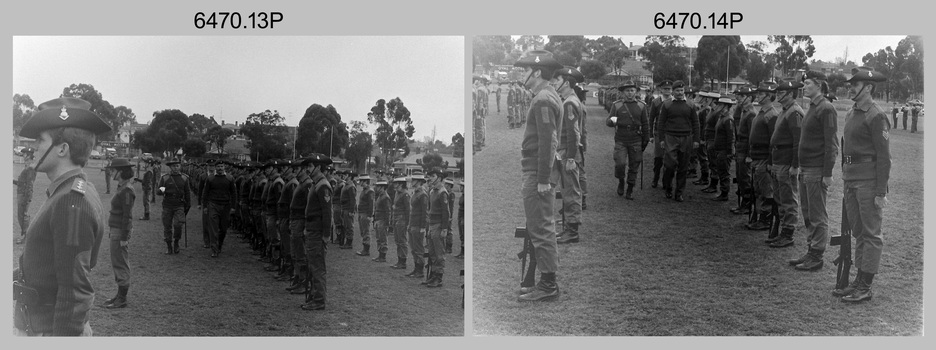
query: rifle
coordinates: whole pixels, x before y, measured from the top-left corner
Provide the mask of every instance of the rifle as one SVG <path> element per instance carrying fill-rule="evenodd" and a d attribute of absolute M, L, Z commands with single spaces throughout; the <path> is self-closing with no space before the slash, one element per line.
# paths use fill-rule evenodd
<path fill-rule="evenodd" d="M 525 227 L 517 227 L 515 230 L 515 238 L 524 238 L 523 250 L 516 255 L 521 261 L 521 286 L 530 287 L 534 286 L 535 282 L 536 261 L 534 249 L 531 239 L 527 230 Z M 531 262 L 527 265 L 528 258 Z"/>
<path fill-rule="evenodd" d="M 830 246 L 840 246 L 839 256 L 832 262 L 837 266 L 836 277 L 836 289 L 845 289 L 849 284 L 849 276 L 852 263 L 851 250 L 851 231 L 848 223 L 847 212 L 843 201 L 842 209 L 841 232 L 840 236 L 832 236 L 830 242 Z"/>

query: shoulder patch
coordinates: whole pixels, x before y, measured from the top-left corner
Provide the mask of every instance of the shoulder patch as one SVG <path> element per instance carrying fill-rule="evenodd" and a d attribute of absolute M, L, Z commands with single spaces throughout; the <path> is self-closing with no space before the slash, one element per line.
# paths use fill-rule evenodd
<path fill-rule="evenodd" d="M 86 186 L 85 185 L 85 181 L 79 178 L 74 181 L 71 190 L 75 192 L 79 193 L 83 195 L 85 194 L 85 190 Z"/>

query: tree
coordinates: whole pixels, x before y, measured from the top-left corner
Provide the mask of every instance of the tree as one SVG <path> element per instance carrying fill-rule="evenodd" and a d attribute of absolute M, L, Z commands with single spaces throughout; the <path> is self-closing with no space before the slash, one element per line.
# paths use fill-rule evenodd
<path fill-rule="evenodd" d="M 539 35 L 521 35 L 515 43 L 516 47 L 521 51 L 535 50 L 543 47 L 544 42 L 545 42 L 543 37 Z"/>
<path fill-rule="evenodd" d="M 401 99 L 398 97 L 386 102 L 384 99 L 379 99 L 368 114 L 368 122 L 377 125 L 377 129 L 375 135 L 375 142 L 383 154 L 385 159 L 390 159 L 395 150 L 400 149 L 404 150 L 400 156 L 405 157 L 409 154 L 408 139 L 411 138 L 415 131 L 411 118 L 411 113 L 405 106 Z M 388 161 L 385 165 L 387 170 L 392 161 Z"/>
<path fill-rule="evenodd" d="M 580 35 L 560 36 L 548 36 L 549 42 L 545 45 L 544 49 L 553 53 L 553 56 L 562 64 L 566 66 L 577 66 L 581 60 L 583 51 L 586 51 L 586 40 L 584 36 Z"/>
<path fill-rule="evenodd" d="M 189 138 L 182 142 L 181 148 L 183 153 L 186 157 L 201 157 L 206 153 L 207 149 L 205 142 L 198 138 Z"/>
<path fill-rule="evenodd" d="M 748 60 L 748 54 L 744 46 L 740 41 L 740 36 L 715 36 L 707 35 L 700 38 L 694 64 L 694 72 L 698 72 L 700 77 L 708 81 L 713 85 L 715 79 L 727 81 L 731 78 L 739 75 L 747 64 Z"/>
<path fill-rule="evenodd" d="M 352 125 L 350 133 L 350 144 L 345 152 L 345 157 L 354 169 L 360 169 L 362 165 L 365 165 L 372 152 L 373 146 L 373 140 L 372 136 L 369 132 L 365 131 L 366 123 L 362 121 L 352 121 L 351 124 Z"/>
<path fill-rule="evenodd" d="M 514 46 L 514 42 L 509 35 L 491 35 L 489 36 L 474 36 L 472 44 L 472 57 L 474 65 L 497 64 L 505 64 L 506 55 L 511 52 Z"/>
<path fill-rule="evenodd" d="M 767 43 L 759 41 L 753 41 L 746 46 L 748 53 L 748 63 L 744 70 L 744 77 L 749 81 L 756 84 L 757 83 L 770 80 L 773 78 L 774 63 L 773 58 L 768 57 L 768 55 L 763 51 Z"/>
<path fill-rule="evenodd" d="M 427 171 L 433 168 L 438 168 L 444 170 L 448 165 L 443 162 L 443 159 L 441 155 L 435 152 L 428 152 L 424 154 L 421 160 L 421 164 L 426 172 Z"/>
<path fill-rule="evenodd" d="M 212 119 L 214 118 L 210 119 L 203 115 L 198 113 L 194 113 L 189 117 L 192 128 L 191 132 L 195 135 L 200 137 L 206 133 L 211 127 L 219 125 Z"/>
<path fill-rule="evenodd" d="M 144 152 L 162 153 L 167 156 L 171 156 L 175 155 L 189 135 L 188 130 L 192 129 L 188 118 L 184 113 L 177 109 L 165 110 L 154 112 L 154 117 L 146 131 L 144 137 L 135 137 L 135 140 Z"/>
<path fill-rule="evenodd" d="M 464 156 L 464 136 L 460 133 L 456 133 L 452 138 L 453 157 L 460 158 Z"/>
<path fill-rule="evenodd" d="M 684 80 L 687 76 L 687 72 L 686 68 L 688 63 L 687 58 L 683 55 L 685 54 L 684 39 L 678 36 L 647 36 L 645 44 L 639 52 L 647 60 L 643 67 L 652 73 L 654 79 Z"/>
<path fill-rule="evenodd" d="M 813 41 L 809 35 L 769 35 L 767 41 L 778 46 L 775 50 L 776 65 L 785 76 L 790 76 L 794 70 L 803 69 L 807 67 L 806 62 L 808 58 L 812 57 L 815 52 L 815 48 Z"/>
<path fill-rule="evenodd" d="M 845 81 L 848 79 L 841 73 L 833 73 L 827 76 L 827 83 L 830 91 L 834 94 L 838 95 L 838 90 L 845 87 Z"/>
<path fill-rule="evenodd" d="M 341 151 L 347 148 L 349 143 L 349 135 L 346 124 L 341 121 L 341 117 L 335 108 L 331 105 L 324 107 L 318 104 L 313 104 L 307 108 L 303 116 L 300 120 L 297 132 L 297 138 L 296 148 L 298 153 L 305 155 L 312 153 L 319 153 L 328 155 L 330 158 L 341 153 Z"/>
<path fill-rule="evenodd" d="M 226 142 L 234 133 L 232 130 L 224 128 L 216 124 L 210 127 L 202 136 L 202 140 L 207 142 L 212 145 L 218 150 L 219 154 L 223 154 Z"/>
<path fill-rule="evenodd" d="M 98 136 L 103 140 L 113 140 L 114 136 L 121 127 L 126 124 L 135 121 L 135 116 L 129 108 L 116 108 L 109 102 L 103 99 L 103 94 L 98 92 L 91 84 L 73 84 L 64 88 L 60 97 L 74 97 L 83 99 L 91 104 L 91 110 L 103 119 L 113 129 L 109 132 Z"/>
<path fill-rule="evenodd" d="M 904 99 L 908 99 L 923 95 L 924 60 L 923 41 L 921 36 L 907 36 L 898 43 L 897 47 L 894 51 L 896 73 L 894 78 L 897 82 L 897 88 L 898 98 Z"/>
<path fill-rule="evenodd" d="M 584 75 L 586 79 L 598 79 L 608 74 L 607 70 L 604 65 L 600 62 L 595 60 L 585 60 L 580 63 L 579 71 Z"/>
<path fill-rule="evenodd" d="M 247 146 L 250 151 L 252 156 L 255 156 L 257 161 L 265 161 L 269 159 L 283 158 L 288 154 L 287 139 L 286 135 L 287 129 L 284 123 L 284 118 L 276 111 L 266 110 L 262 112 L 250 114 L 241 129 L 242 134 L 248 139 Z"/>
<path fill-rule="evenodd" d="M 36 106 L 28 94 L 15 94 L 13 97 L 13 125 L 14 135 L 18 135 L 23 126 L 36 110 Z"/>

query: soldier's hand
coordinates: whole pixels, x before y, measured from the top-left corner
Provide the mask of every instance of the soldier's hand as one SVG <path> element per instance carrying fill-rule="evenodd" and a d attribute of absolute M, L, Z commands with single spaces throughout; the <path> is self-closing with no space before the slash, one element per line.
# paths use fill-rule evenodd
<path fill-rule="evenodd" d="M 129 243 L 129 241 L 127 240 L 120 240 L 119 243 L 120 247 L 127 247 Z"/>
<path fill-rule="evenodd" d="M 745 163 L 752 163 L 752 159 L 750 157 L 746 157 L 745 159 Z"/>
<path fill-rule="evenodd" d="M 537 192 L 541 194 L 545 194 L 546 193 L 551 189 L 551 185 L 549 184 L 537 184 Z"/>
<path fill-rule="evenodd" d="M 889 202 L 885 194 L 885 196 L 876 196 L 874 199 L 874 203 L 877 208 L 881 209 L 885 208 L 888 204 L 888 202 Z"/>
<path fill-rule="evenodd" d="M 660 147 L 665 149 L 666 148 L 665 145 L 665 141 L 660 141 L 659 146 L 660 144 Z"/>
<path fill-rule="evenodd" d="M 825 177 L 822 177 L 822 183 L 825 188 L 829 188 L 831 186 L 832 182 L 832 178 L 831 176 L 827 177 L 823 176 Z"/>
<path fill-rule="evenodd" d="M 700 143 L 698 142 L 693 142 L 693 149 L 698 149 L 700 145 Z"/>

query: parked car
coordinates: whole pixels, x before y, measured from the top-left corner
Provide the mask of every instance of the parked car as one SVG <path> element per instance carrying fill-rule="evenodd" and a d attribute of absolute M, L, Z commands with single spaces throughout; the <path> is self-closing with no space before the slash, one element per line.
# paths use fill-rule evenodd
<path fill-rule="evenodd" d="M 99 151 L 93 150 L 92 149 L 90 156 L 91 159 L 102 159 L 102 155 Z"/>

